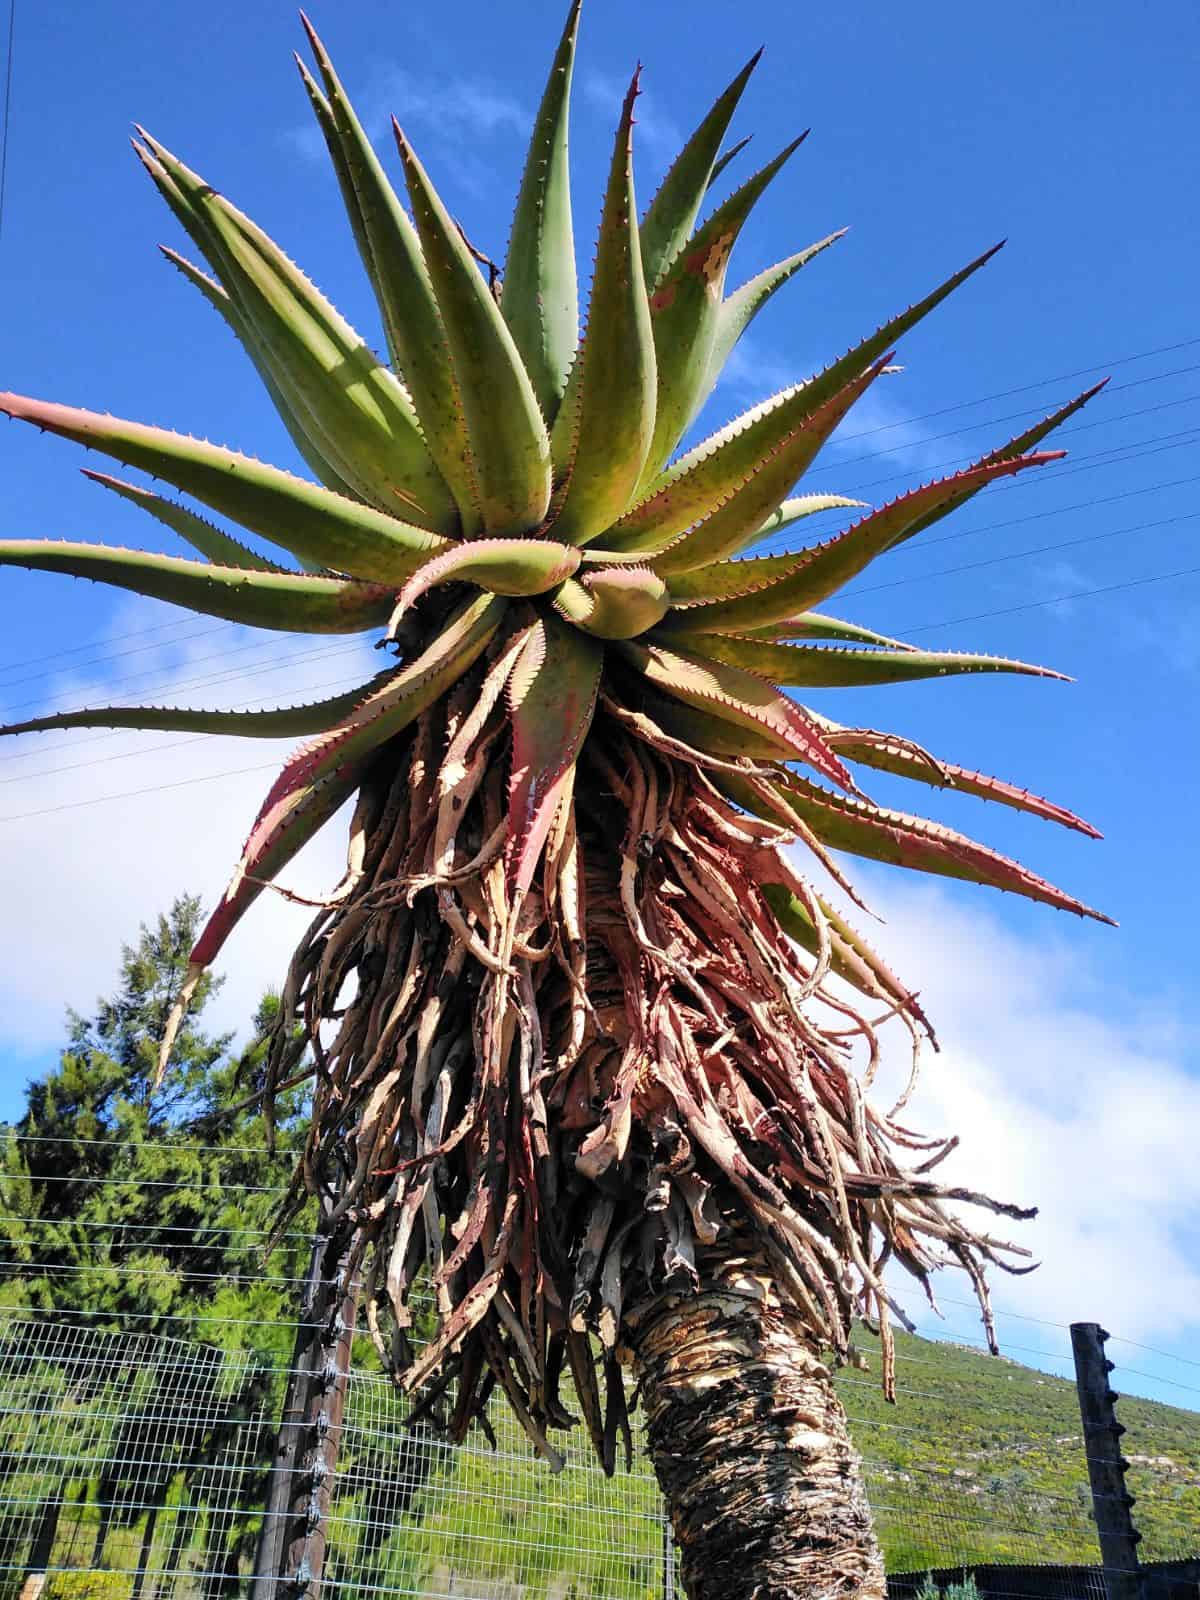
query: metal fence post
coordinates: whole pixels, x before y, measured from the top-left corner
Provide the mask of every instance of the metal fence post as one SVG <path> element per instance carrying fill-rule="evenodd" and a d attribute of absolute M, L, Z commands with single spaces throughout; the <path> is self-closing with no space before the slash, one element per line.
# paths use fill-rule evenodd
<path fill-rule="evenodd" d="M 1125 1471 L 1128 1464 L 1120 1450 L 1120 1439 L 1126 1429 L 1116 1420 L 1115 1403 L 1119 1396 L 1108 1385 L 1113 1363 L 1105 1357 L 1103 1347 L 1110 1335 L 1097 1323 L 1073 1323 L 1070 1328 L 1086 1458 L 1108 1600 L 1140 1600 L 1142 1586 L 1137 1550 L 1141 1537 L 1130 1514 L 1135 1499 L 1126 1490 Z"/>
<path fill-rule="evenodd" d="M 347 1248 L 340 1232 L 332 1236 L 323 1219 L 314 1243 L 298 1331 L 287 1381 L 281 1421 L 266 1494 L 263 1525 L 256 1553 L 252 1600 L 317 1600 L 321 1586 L 333 1485 L 343 1427 L 358 1306 L 357 1286 L 346 1286 Z"/>

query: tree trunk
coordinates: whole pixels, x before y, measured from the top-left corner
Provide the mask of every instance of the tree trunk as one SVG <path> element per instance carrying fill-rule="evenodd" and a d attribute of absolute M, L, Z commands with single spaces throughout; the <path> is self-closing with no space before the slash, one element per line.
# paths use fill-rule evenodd
<path fill-rule="evenodd" d="M 662 1293 L 632 1309 L 624 1324 L 647 1420 L 647 1443 L 681 1552 L 680 1577 L 689 1600 L 811 1600 L 856 1597 L 879 1600 L 887 1594 L 882 1557 L 874 1533 L 857 1454 L 828 1367 L 800 1318 L 780 1302 L 761 1254 L 732 1247 L 722 1230 L 721 1243 L 698 1254 L 699 1292 Z"/>
<path fill-rule="evenodd" d="M 138 1559 L 138 1563 L 130 1593 L 130 1600 L 141 1600 L 145 1582 L 152 1558 L 154 1541 L 156 1536 L 161 1506 L 161 1502 L 152 1506 L 148 1514 Z"/>

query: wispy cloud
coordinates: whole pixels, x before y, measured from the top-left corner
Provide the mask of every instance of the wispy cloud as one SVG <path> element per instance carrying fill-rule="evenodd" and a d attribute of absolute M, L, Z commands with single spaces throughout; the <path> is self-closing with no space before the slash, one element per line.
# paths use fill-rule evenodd
<path fill-rule="evenodd" d="M 261 800 L 290 747 L 287 741 L 79 731 L 8 741 L 0 755 L 0 872 L 10 903 L 23 909 L 0 929 L 0 1044 L 14 1056 L 31 1059 L 61 1042 L 64 1006 L 86 1007 L 111 985 L 120 944 L 182 892 L 200 893 L 210 907 L 224 888 Z M 51 682 L 49 704 L 101 704 L 115 699 L 191 705 L 289 704 L 338 692 L 378 670 L 378 657 L 358 641 L 294 641 L 230 627 L 216 635 L 155 647 L 136 658 L 138 682 L 78 674 Z M 243 1030 L 263 989 L 281 982 L 291 947 L 311 913 L 267 892 L 232 937 L 220 966 L 230 979 L 213 1005 L 213 1027 Z M 335 819 L 282 875 L 289 885 L 309 894 L 327 892 L 343 870 L 344 830 Z M 128 631 L 161 623 L 168 610 L 149 603 L 121 609 L 113 619 L 114 641 Z"/>
<path fill-rule="evenodd" d="M 1077 602 L 1068 597 L 1074 594 L 1082 593 L 1095 585 L 1095 579 L 1079 566 L 1065 559 L 1058 559 L 1051 562 L 1039 564 L 1034 570 L 1037 594 L 1061 595 L 1065 597 L 1044 606 L 1045 615 L 1060 619 L 1072 618 L 1078 610 Z"/>
<path fill-rule="evenodd" d="M 1200 1332 L 1200 1273 L 1194 1232 L 1200 1209 L 1200 1168 L 1194 1158 L 1194 1129 L 1200 1113 L 1200 1078 L 1187 1066 L 1198 1042 L 1190 1020 L 1103 982 L 1062 927 L 1019 938 L 982 903 L 976 907 L 939 888 L 872 873 L 868 895 L 888 919 L 872 941 L 901 968 L 903 980 L 917 988 L 942 1037 L 942 1053 L 929 1056 L 906 1126 L 961 1135 L 961 1146 L 940 1171 L 945 1178 L 1006 1200 L 1040 1207 L 1036 1222 L 1006 1227 L 1042 1264 L 1030 1276 L 993 1283 L 1000 1306 L 1059 1324 L 1094 1319 L 1129 1339 L 1180 1340 Z M 969 1286 L 955 1274 L 945 1274 L 938 1288 L 949 1301 L 969 1301 Z M 978 1328 L 970 1313 L 948 1305 L 949 1328 Z M 901 1297 L 921 1317 L 921 1294 L 910 1283 Z"/>
<path fill-rule="evenodd" d="M 437 146 L 444 155 L 451 154 L 454 174 L 468 188 L 479 189 L 491 164 L 492 152 L 476 154 L 480 141 L 510 140 L 519 144 L 527 138 L 532 116 L 520 102 L 497 85 L 477 77 L 415 74 L 395 64 L 377 64 L 361 92 L 355 96 L 355 107 L 369 136 L 378 143 L 387 139 L 393 115 L 407 129 L 415 130 L 422 144 Z M 286 129 L 282 140 L 304 159 L 323 163 L 326 158 L 324 139 L 313 120 Z"/>
<path fill-rule="evenodd" d="M 802 366 L 766 349 L 760 341 L 748 334 L 743 336 L 728 358 L 718 380 L 717 390 L 753 404 L 810 375 Z"/>

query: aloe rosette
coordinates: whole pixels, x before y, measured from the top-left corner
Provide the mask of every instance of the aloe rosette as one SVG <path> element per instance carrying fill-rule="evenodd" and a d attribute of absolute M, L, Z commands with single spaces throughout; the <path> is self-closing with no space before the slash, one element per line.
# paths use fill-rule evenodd
<path fill-rule="evenodd" d="M 784 848 L 798 841 L 843 885 L 837 851 L 1007 889 L 1070 911 L 1097 915 L 1040 877 L 943 826 L 874 804 L 860 786 L 875 770 L 979 796 L 1091 833 L 1065 809 L 883 733 L 835 724 L 790 693 L 972 673 L 1057 673 L 990 656 L 918 650 L 823 610 L 850 578 L 990 485 L 1054 460 L 1038 446 L 1094 389 L 969 467 L 873 509 L 832 494 L 796 494 L 797 483 L 855 403 L 882 377 L 900 340 L 992 255 L 982 255 L 808 380 L 785 389 L 680 453 L 737 340 L 778 289 L 840 237 L 834 233 L 728 292 L 729 257 L 755 203 L 797 147 L 793 143 L 699 220 L 711 188 L 739 148 L 721 150 L 752 60 L 703 118 L 639 222 L 631 167 L 637 75 L 623 104 L 602 206 L 586 323 L 580 334 L 566 128 L 580 6 L 568 18 L 534 128 L 502 278 L 485 275 L 405 135 L 395 128 L 406 210 L 308 21 L 316 72 L 300 69 L 378 305 L 388 350 L 383 360 L 257 225 L 140 128 L 139 160 L 209 267 L 164 250 L 244 345 L 312 476 L 305 479 L 229 449 L 133 421 L 6 394 L 0 408 L 167 484 L 279 553 L 274 560 L 167 495 L 97 471 L 88 476 L 157 519 L 197 552 L 193 560 L 90 544 L 5 540 L 0 562 L 95 579 L 236 623 L 300 633 L 382 633 L 399 659 L 352 695 L 269 712 L 111 706 L 40 717 L 1 731 L 105 726 L 303 738 L 262 805 L 234 875 L 194 950 L 193 978 L 214 959 L 243 912 L 314 832 L 357 791 L 348 872 L 296 954 L 270 1068 L 276 1083 L 295 1070 L 306 1042 L 318 1045 L 308 1179 L 335 1155 L 345 1163 L 339 1213 L 353 1222 L 374 1335 L 409 1389 L 426 1384 L 460 1435 L 499 1384 L 540 1451 L 556 1459 L 546 1429 L 564 1422 L 557 1375 L 570 1366 L 596 1449 L 610 1466 L 626 1418 L 615 1360 L 623 1308 L 649 1285 L 688 1281 L 696 1252 L 733 1212 L 757 1234 L 783 1289 L 823 1342 L 843 1353 L 856 1311 L 889 1328 L 882 1265 L 891 1256 L 922 1280 L 943 1256 L 981 1276 L 1012 1249 L 967 1227 L 927 1171 L 940 1150 L 864 1104 L 849 1062 L 855 1040 L 878 1052 L 870 1011 L 925 1026 L 917 1001 Z M 439 1330 L 418 1360 L 407 1346 L 411 1287 L 423 1270 L 436 1296 Z M 845 531 L 805 545 L 803 520 L 842 508 Z M 796 549 L 752 558 L 755 543 L 786 532 Z M 823 1026 L 811 1002 L 832 1006 L 841 1026 Z"/>

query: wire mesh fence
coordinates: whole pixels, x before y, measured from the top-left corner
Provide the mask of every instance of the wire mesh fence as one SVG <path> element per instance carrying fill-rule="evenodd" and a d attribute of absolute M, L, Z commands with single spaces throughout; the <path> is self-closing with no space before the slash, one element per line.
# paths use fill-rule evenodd
<path fill-rule="evenodd" d="M 199 1194 L 163 1174 L 148 1178 L 138 1159 L 79 1181 L 104 1194 L 97 1216 L 72 1215 L 70 1250 L 28 1203 L 27 1191 L 0 1177 L 0 1236 L 9 1240 L 0 1264 L 0 1600 L 217 1600 L 250 1595 L 309 1241 L 290 1233 L 264 1261 L 265 1228 L 254 1228 L 235 1205 L 216 1230 L 177 1219 Z M 680 1595 L 664 1509 L 635 1434 L 634 1468 L 607 1480 L 578 1441 L 559 1475 L 534 1458 L 523 1433 L 500 1402 L 490 1408 L 495 1448 L 479 1433 L 452 1447 L 421 1422 L 407 1428 L 408 1402 L 378 1370 L 368 1339 L 356 1343 L 328 1519 L 323 1594 L 333 1600 L 389 1595 L 401 1600 L 653 1600 Z M 883 1401 L 869 1338 L 862 1353 L 866 1370 L 848 1369 L 837 1380 L 858 1449 L 895 1599 L 950 1600 L 1014 1596 L 1090 1597 L 1104 1592 L 1066 1329 L 1046 1328 L 1037 1338 L 1016 1319 L 1001 1328 L 1011 1355 L 1034 1358 L 1037 1369 L 984 1356 L 967 1333 L 955 1344 L 901 1335 L 898 1352 L 899 1406 Z M 1200 1555 L 1200 1418 L 1162 1402 L 1122 1400 L 1131 1478 L 1147 1561 Z M 261 1295 L 275 1294 L 276 1325 L 263 1318 Z M 1113 1346 L 1135 1377 L 1137 1349 Z M 207 1168 L 204 1183 L 220 1184 L 220 1166 Z M 1188 1372 L 1177 1380 L 1186 1407 Z"/>
<path fill-rule="evenodd" d="M 0 1595 L 45 1600 L 151 1600 L 152 1596 L 206 1597 L 244 1593 L 249 1586 L 287 1370 L 264 1366 L 243 1354 L 178 1339 L 101 1331 L 53 1316 L 10 1318 L 0 1329 Z M 664 1522 L 654 1482 L 644 1468 L 608 1481 L 581 1457 L 556 1476 L 532 1457 L 520 1430 L 497 1409 L 495 1450 L 483 1441 L 452 1447 L 421 1425 L 405 1430 L 407 1403 L 379 1373 L 356 1369 L 349 1376 L 346 1418 L 328 1531 L 325 1588 L 348 1597 L 473 1595 L 638 1600 L 663 1594 Z"/>

